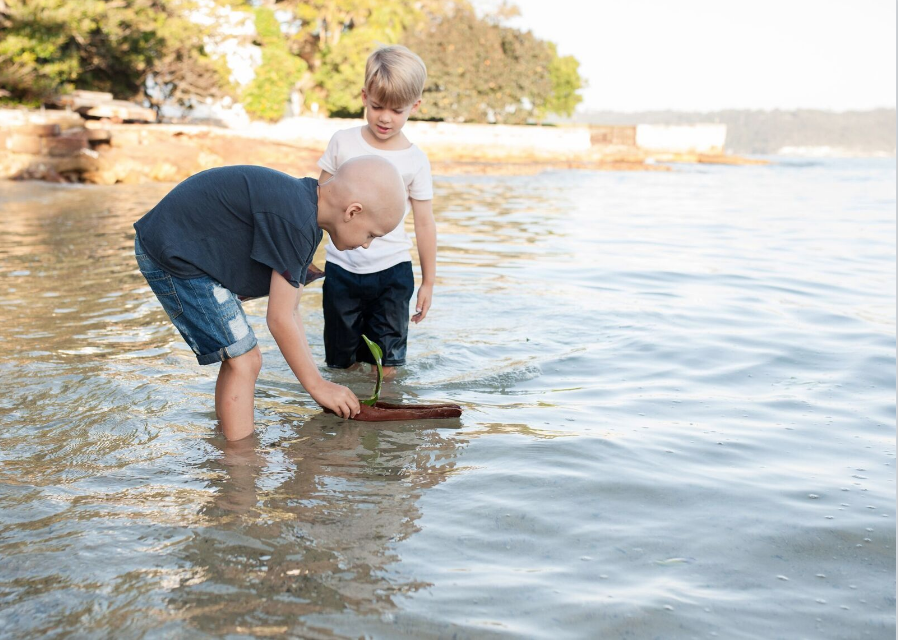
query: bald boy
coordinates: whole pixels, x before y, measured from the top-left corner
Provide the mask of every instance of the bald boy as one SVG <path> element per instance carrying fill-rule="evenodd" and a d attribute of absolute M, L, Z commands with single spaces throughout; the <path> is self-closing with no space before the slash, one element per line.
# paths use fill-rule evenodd
<path fill-rule="evenodd" d="M 202 365 L 221 363 L 215 389 L 215 411 L 226 439 L 237 440 L 250 436 L 254 428 L 254 388 L 263 362 L 257 341 L 242 308 L 241 299 L 268 296 L 267 325 L 279 348 L 298 381 L 317 403 L 343 417 L 354 417 L 359 411 L 359 399 L 346 387 L 324 380 L 313 360 L 298 307 L 308 269 L 324 230 L 341 250 L 367 247 L 373 239 L 387 234 L 400 223 L 407 196 L 401 176 L 391 163 L 377 156 L 362 156 L 344 164 L 334 176 L 320 185 L 312 178 L 299 179 L 261 166 L 232 166 L 206 170 L 183 181 L 136 223 L 135 253 L 139 268 L 167 314 Z"/>

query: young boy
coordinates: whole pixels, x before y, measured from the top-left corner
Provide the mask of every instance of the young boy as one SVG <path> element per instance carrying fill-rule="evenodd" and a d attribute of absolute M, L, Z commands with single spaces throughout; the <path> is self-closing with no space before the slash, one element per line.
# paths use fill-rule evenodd
<path fill-rule="evenodd" d="M 333 177 L 317 184 L 313 178 L 297 179 L 274 170 L 255 166 L 231 166 L 203 171 L 182 182 L 136 223 L 135 251 L 139 268 L 177 329 L 203 365 L 221 362 L 215 392 L 215 409 L 226 439 L 239 440 L 253 433 L 254 387 L 262 364 L 259 346 L 238 300 L 268 295 L 267 325 L 293 373 L 316 402 L 343 417 L 354 417 L 359 411 L 359 399 L 347 388 L 324 380 L 313 361 L 303 327 L 299 305 L 307 270 L 324 229 L 340 251 L 369 246 L 374 238 L 386 235 L 398 225 L 405 211 L 406 190 L 397 169 L 378 156 L 367 155 L 342 165 Z"/>
<path fill-rule="evenodd" d="M 432 208 L 433 193 L 430 166 L 427 156 L 401 132 L 409 116 L 419 110 L 427 69 L 418 56 L 405 47 L 396 45 L 377 49 L 368 59 L 361 97 L 365 108 L 366 125 L 335 133 L 318 165 L 322 170 L 320 180 L 325 180 L 347 161 L 361 155 L 376 154 L 390 161 L 401 173 L 409 197 L 408 204 L 413 212 L 414 226 L 422 277 L 412 321 L 417 323 L 425 318 L 431 305 L 436 268 L 436 231 Z M 409 318 L 409 302 L 415 289 L 410 250 L 412 243 L 401 223 L 390 233 L 374 240 L 367 249 L 342 250 L 334 241 L 327 244 L 323 295 L 325 356 L 328 367 L 347 368 L 359 361 L 375 364 L 361 337 L 363 333 L 382 348 L 385 376 L 405 363 Z"/>

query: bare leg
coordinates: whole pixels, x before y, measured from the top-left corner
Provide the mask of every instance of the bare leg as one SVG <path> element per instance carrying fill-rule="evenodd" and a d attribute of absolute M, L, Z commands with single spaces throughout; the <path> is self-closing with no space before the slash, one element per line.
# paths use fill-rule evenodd
<path fill-rule="evenodd" d="M 254 426 L 254 394 L 255 384 L 261 369 L 261 353 L 258 346 L 245 354 L 225 361 L 221 364 L 215 390 L 215 408 L 224 434 L 227 440 L 239 440 L 252 434 Z"/>
<path fill-rule="evenodd" d="M 384 378 L 387 379 L 393 377 L 397 371 L 398 367 L 388 366 L 383 366 L 382 369 Z M 376 376 L 376 367 L 373 368 L 375 374 Z"/>

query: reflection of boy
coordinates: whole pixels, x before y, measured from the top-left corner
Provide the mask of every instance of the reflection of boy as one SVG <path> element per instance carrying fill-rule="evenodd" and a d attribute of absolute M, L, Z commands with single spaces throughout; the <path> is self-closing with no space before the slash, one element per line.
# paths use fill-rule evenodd
<path fill-rule="evenodd" d="M 322 170 L 320 180 L 324 181 L 349 159 L 361 155 L 375 154 L 386 158 L 399 170 L 408 191 L 422 276 L 412 320 L 417 323 L 425 318 L 431 305 L 436 265 L 436 231 L 432 208 L 433 189 L 429 162 L 424 152 L 410 142 L 401 131 L 409 116 L 419 108 L 427 70 L 422 60 L 407 48 L 398 45 L 378 49 L 368 58 L 362 96 L 366 125 L 335 133 L 318 165 Z M 414 288 L 410 250 L 412 243 L 401 222 L 394 231 L 373 241 L 367 249 L 341 251 L 330 241 L 326 249 L 326 276 L 323 289 L 324 337 L 327 366 L 346 369 L 359 361 L 375 364 L 361 337 L 363 333 L 382 348 L 385 375 L 393 372 L 393 368 L 405 364 L 409 317 L 409 304 Z"/>
<path fill-rule="evenodd" d="M 263 359 L 240 302 L 240 298 L 268 296 L 267 324 L 283 356 L 303 387 L 319 404 L 346 418 L 359 413 L 359 401 L 349 389 L 323 379 L 312 359 L 298 308 L 308 266 L 325 229 L 337 248 L 348 250 L 367 245 L 396 227 L 405 211 L 405 189 L 397 169 L 381 158 L 369 155 L 343 165 L 333 178 L 321 184 L 310 178 L 298 179 L 264 167 L 232 166 L 203 171 L 182 182 L 136 223 L 135 254 L 142 274 L 201 365 L 221 363 L 215 389 L 215 409 L 226 439 L 237 440 L 253 433 L 254 389 Z"/>

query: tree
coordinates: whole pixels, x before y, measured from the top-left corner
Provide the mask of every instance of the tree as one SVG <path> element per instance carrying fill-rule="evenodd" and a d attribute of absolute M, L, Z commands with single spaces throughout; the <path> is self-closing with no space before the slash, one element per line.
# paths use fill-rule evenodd
<path fill-rule="evenodd" d="M 441 12 L 444 0 L 428 0 L 411 4 L 402 0 L 307 0 L 283 2 L 282 6 L 291 8 L 300 25 L 291 40 L 292 50 L 306 61 L 309 71 L 303 84 L 317 95 L 327 113 L 344 117 L 359 117 L 363 111 L 360 95 L 367 57 L 378 46 L 398 43 L 406 31 L 422 28 L 428 23 L 428 15 Z"/>
<path fill-rule="evenodd" d="M 579 75 L 579 62 L 572 56 L 559 57 L 555 43 L 547 43 L 550 50 L 552 58 L 549 68 L 549 73 L 552 85 L 552 91 L 544 107 L 544 112 L 567 116 L 572 115 L 577 104 L 582 101 L 582 97 L 575 92 L 584 87 L 585 83 Z"/>
<path fill-rule="evenodd" d="M 255 23 L 259 41 L 262 47 L 262 64 L 255 70 L 256 76 L 243 93 L 244 107 L 249 114 L 268 120 L 279 120 L 284 114 L 287 102 L 294 87 L 308 68 L 304 61 L 291 53 L 278 21 L 272 9 L 261 7 L 256 10 Z"/>
<path fill-rule="evenodd" d="M 472 10 L 462 7 L 453 15 L 438 19 L 431 28 L 408 37 L 405 43 L 422 57 L 428 68 L 428 82 L 425 88 L 425 102 L 417 118 L 455 121 L 517 123 L 532 121 L 547 102 L 553 89 L 549 71 L 552 60 L 550 48 L 531 34 L 478 19 Z"/>
<path fill-rule="evenodd" d="M 108 91 L 119 97 L 134 98 L 142 93 L 147 76 L 154 70 L 162 75 L 172 94 L 178 95 L 174 87 L 192 84 L 201 91 L 214 90 L 220 83 L 220 75 L 214 64 L 205 56 L 202 46 L 202 30 L 183 16 L 189 3 L 175 0 L 131 0 L 127 2 L 109 2 L 102 0 L 7 0 L 0 26 L 0 83 L 10 94 L 12 100 L 37 103 L 55 94 L 77 89 Z"/>

